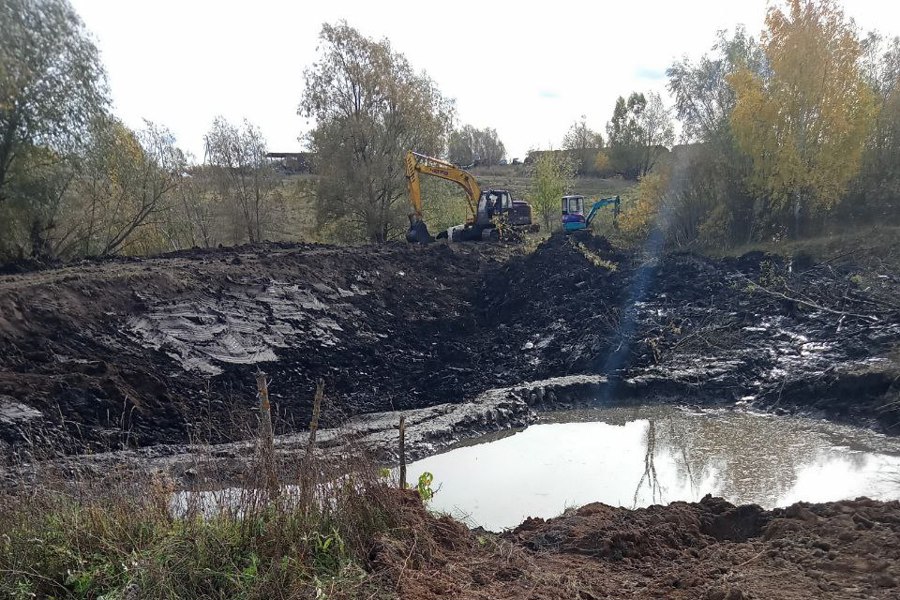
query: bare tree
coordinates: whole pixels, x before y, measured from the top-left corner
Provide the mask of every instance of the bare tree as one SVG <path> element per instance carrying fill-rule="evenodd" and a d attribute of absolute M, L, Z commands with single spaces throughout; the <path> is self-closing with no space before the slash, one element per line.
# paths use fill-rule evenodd
<path fill-rule="evenodd" d="M 266 142 L 259 128 L 245 119 L 240 127 L 232 124 L 221 116 L 216 118 L 206 137 L 206 147 L 208 166 L 220 199 L 231 207 L 234 220 L 235 230 L 242 230 L 251 243 L 261 241 L 264 236 L 269 201 L 278 183 L 276 174 L 266 159 Z M 234 242 L 239 241 L 236 234 Z"/>
<path fill-rule="evenodd" d="M 134 133 L 116 119 L 108 116 L 95 120 L 91 130 L 91 148 L 80 162 L 75 192 L 76 196 L 69 218 L 78 222 L 80 231 L 76 236 L 81 246 L 81 254 L 109 255 L 118 253 L 136 241 L 138 232 L 152 221 L 155 216 L 169 208 L 168 200 L 181 179 L 185 163 L 183 154 L 175 145 L 174 136 L 165 128 L 146 121 L 144 129 Z"/>

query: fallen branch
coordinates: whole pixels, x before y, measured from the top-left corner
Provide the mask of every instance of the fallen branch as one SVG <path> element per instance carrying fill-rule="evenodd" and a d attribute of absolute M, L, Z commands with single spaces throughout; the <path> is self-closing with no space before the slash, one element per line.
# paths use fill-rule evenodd
<path fill-rule="evenodd" d="M 791 302 L 804 305 L 825 312 L 841 316 L 848 316 L 863 319 L 872 322 L 880 322 L 879 318 L 875 316 L 836 310 L 811 301 L 788 296 L 780 292 L 766 288 L 741 274 L 737 275 L 748 283 L 753 286 L 753 289 L 758 289 L 772 296 Z"/>

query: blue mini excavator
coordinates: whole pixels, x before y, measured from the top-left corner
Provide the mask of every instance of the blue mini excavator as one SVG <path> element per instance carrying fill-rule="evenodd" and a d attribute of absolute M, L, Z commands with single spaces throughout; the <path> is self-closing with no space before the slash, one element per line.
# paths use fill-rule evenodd
<path fill-rule="evenodd" d="M 585 209 L 585 197 L 581 195 L 567 195 L 562 198 L 562 224 L 565 232 L 571 232 L 585 229 L 589 229 L 594 218 L 600 209 L 606 206 L 613 205 L 614 219 L 616 219 L 620 211 L 620 197 L 616 196 L 608 198 L 602 198 L 593 203 L 586 217 L 584 213 Z"/>

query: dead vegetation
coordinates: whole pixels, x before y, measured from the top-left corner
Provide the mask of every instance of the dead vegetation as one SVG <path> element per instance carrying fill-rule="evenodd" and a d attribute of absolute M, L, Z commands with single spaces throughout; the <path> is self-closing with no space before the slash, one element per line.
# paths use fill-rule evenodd
<path fill-rule="evenodd" d="M 398 490 L 367 456 L 366 452 L 349 442 L 338 459 L 317 454 L 314 441 L 317 423 L 313 422 L 306 454 L 295 464 L 274 460 L 266 376 L 260 373 L 260 422 L 256 459 L 246 464 L 239 487 L 216 488 L 214 480 L 205 482 L 212 490 L 183 490 L 161 474 L 137 478 L 134 473 L 116 469 L 100 477 L 81 477 L 75 471 L 61 472 L 35 467 L 40 474 L 28 483 L 7 489 L 0 497 L 0 596 L 11 598 L 287 598 L 353 597 L 379 582 L 371 577 L 372 553 L 386 536 L 398 541 L 417 534 L 404 519 L 410 502 L 421 505 L 417 493 Z M 323 395 L 321 383 L 316 393 L 317 418 Z M 222 474 L 221 481 L 233 481 L 233 474 Z"/>

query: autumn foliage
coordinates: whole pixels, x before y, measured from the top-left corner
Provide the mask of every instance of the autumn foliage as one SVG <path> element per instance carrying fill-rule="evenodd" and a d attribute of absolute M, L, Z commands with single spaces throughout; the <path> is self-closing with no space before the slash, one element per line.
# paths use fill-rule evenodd
<path fill-rule="evenodd" d="M 747 67 L 740 68 L 729 79 L 735 91 L 736 101 L 731 120 L 738 146 L 754 161 L 750 179 L 753 188 L 769 199 L 776 210 L 790 209 L 794 219 L 794 235 L 798 234 L 802 216 L 820 211 L 833 209 L 845 193 L 851 180 L 858 171 L 866 139 L 875 115 L 875 103 L 872 88 L 865 82 L 860 66 L 862 47 L 851 24 L 832 0 L 816 2 L 790 0 L 787 11 L 773 7 L 766 18 L 767 28 L 762 41 L 769 68 L 766 74 L 755 73 Z"/>
<path fill-rule="evenodd" d="M 145 254 L 188 247 L 279 240 L 313 239 L 334 242 L 385 242 L 403 237 L 408 207 L 403 157 L 409 148 L 464 164 L 503 165 L 506 151 L 496 128 L 458 125 L 455 104 L 417 63 L 419 56 L 399 53 L 387 39 L 371 39 L 347 23 L 323 24 L 317 57 L 296 75 L 306 84 L 297 111 L 310 121 L 305 162 L 316 172 L 292 179 L 274 167 L 261 131 L 248 121 L 238 126 L 216 118 L 206 136 L 202 160 L 184 153 L 166 126 L 150 123 L 131 129 L 113 113 L 105 70 L 94 41 L 68 0 L 0 0 L 0 173 L 0 262 L 27 260 L 50 261 L 100 255 Z M 530 199 L 546 230 L 559 224 L 560 194 L 581 191 L 570 184 L 575 176 L 638 180 L 633 197 L 623 195 L 622 231 L 637 239 L 655 229 L 672 246 L 728 246 L 824 233 L 853 224 L 900 222 L 900 38 L 861 32 L 836 0 L 774 0 L 759 37 L 740 28 L 719 33 L 711 51 L 697 60 L 679 59 L 667 71 L 670 100 L 651 90 L 621 95 L 612 108 L 604 135 L 588 126 L 589 115 L 583 115 L 566 130 L 559 155 L 533 162 L 546 151 L 530 151 L 531 181 L 527 190 L 516 190 Z M 447 202 L 429 209 L 440 229 L 459 220 L 466 207 L 446 191 Z"/>
<path fill-rule="evenodd" d="M 820 234 L 854 223 L 897 222 L 900 217 L 900 109 L 900 39 L 887 40 L 875 32 L 863 37 L 835 0 L 789 0 L 771 7 L 759 42 L 739 27 L 730 37 L 722 31 L 711 53 L 696 61 L 681 59 L 668 69 L 669 86 L 686 143 L 673 149 L 667 172 L 658 174 L 666 180 L 662 199 L 649 204 L 642 182 L 632 217 L 623 217 L 626 223 L 651 220 L 672 246 L 724 246 Z M 658 212 L 665 207 L 665 220 Z"/>

